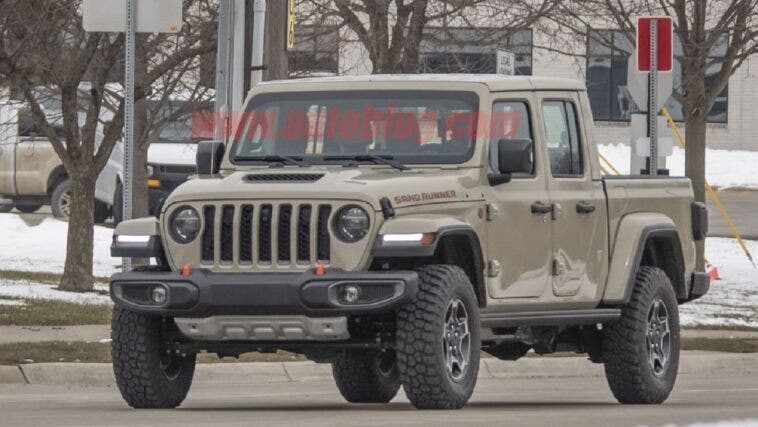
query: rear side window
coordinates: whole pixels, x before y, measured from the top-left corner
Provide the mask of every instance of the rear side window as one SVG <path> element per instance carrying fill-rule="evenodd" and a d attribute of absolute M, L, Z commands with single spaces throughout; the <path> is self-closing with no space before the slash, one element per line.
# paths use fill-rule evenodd
<path fill-rule="evenodd" d="M 494 102 L 492 111 L 489 149 L 489 163 L 493 171 L 498 171 L 498 162 L 497 149 L 499 140 L 504 139 L 514 140 L 515 139 L 524 139 L 533 141 L 529 112 L 527 103 L 522 101 L 502 101 L 504 102 Z M 534 175 L 534 171 L 529 174 L 515 174 L 514 177 L 529 177 Z"/>
<path fill-rule="evenodd" d="M 583 176 L 584 172 L 581 145 L 578 130 L 578 121 L 575 107 L 573 103 L 568 101 L 545 101 L 542 106 L 545 129 L 545 138 L 549 156 L 552 175 L 558 177 Z"/>

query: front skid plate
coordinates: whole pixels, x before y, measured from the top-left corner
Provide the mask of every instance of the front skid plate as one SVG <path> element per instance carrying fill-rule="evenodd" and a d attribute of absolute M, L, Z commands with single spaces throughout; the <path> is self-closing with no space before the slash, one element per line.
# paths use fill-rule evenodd
<path fill-rule="evenodd" d="M 180 331 L 186 336 L 194 340 L 215 341 L 330 341 L 347 340 L 350 336 L 348 330 L 346 317 L 332 317 L 316 318 L 304 316 L 212 316 L 204 318 L 174 318 L 175 322 Z"/>

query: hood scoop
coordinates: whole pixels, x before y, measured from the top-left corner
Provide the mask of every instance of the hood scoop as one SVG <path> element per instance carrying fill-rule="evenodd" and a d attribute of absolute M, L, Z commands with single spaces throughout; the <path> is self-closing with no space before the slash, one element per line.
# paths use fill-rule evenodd
<path fill-rule="evenodd" d="M 289 182 L 302 183 L 311 182 L 315 182 L 323 178 L 324 174 L 281 174 L 266 173 L 264 174 L 250 174 L 245 176 L 243 180 L 249 183 L 266 183 Z"/>

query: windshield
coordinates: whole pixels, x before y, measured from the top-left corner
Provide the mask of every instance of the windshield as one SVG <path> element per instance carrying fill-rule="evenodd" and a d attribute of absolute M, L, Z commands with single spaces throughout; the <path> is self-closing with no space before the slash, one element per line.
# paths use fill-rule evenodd
<path fill-rule="evenodd" d="M 254 98 L 240 121 L 232 150 L 232 163 L 269 162 L 280 155 L 312 164 L 325 164 L 349 161 L 368 161 L 382 163 L 376 159 L 393 160 L 399 164 L 453 164 L 466 162 L 473 154 L 478 103 L 478 96 L 472 92 L 430 91 L 331 91 L 321 92 L 272 93 L 259 95 Z"/>

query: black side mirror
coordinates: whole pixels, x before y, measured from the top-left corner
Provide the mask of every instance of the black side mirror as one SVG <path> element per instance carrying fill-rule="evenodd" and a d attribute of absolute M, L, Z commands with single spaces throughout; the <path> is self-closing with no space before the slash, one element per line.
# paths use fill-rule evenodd
<path fill-rule="evenodd" d="M 489 176 L 490 185 L 497 185 L 509 182 L 514 173 L 532 173 L 534 164 L 533 151 L 533 142 L 528 139 L 502 139 L 498 141 L 497 154 L 498 158 L 499 174 L 493 174 Z"/>
<path fill-rule="evenodd" d="M 196 161 L 197 173 L 200 175 L 214 175 L 218 173 L 225 153 L 225 145 L 223 141 L 213 141 L 203 141 L 198 144 L 196 156 Z"/>

